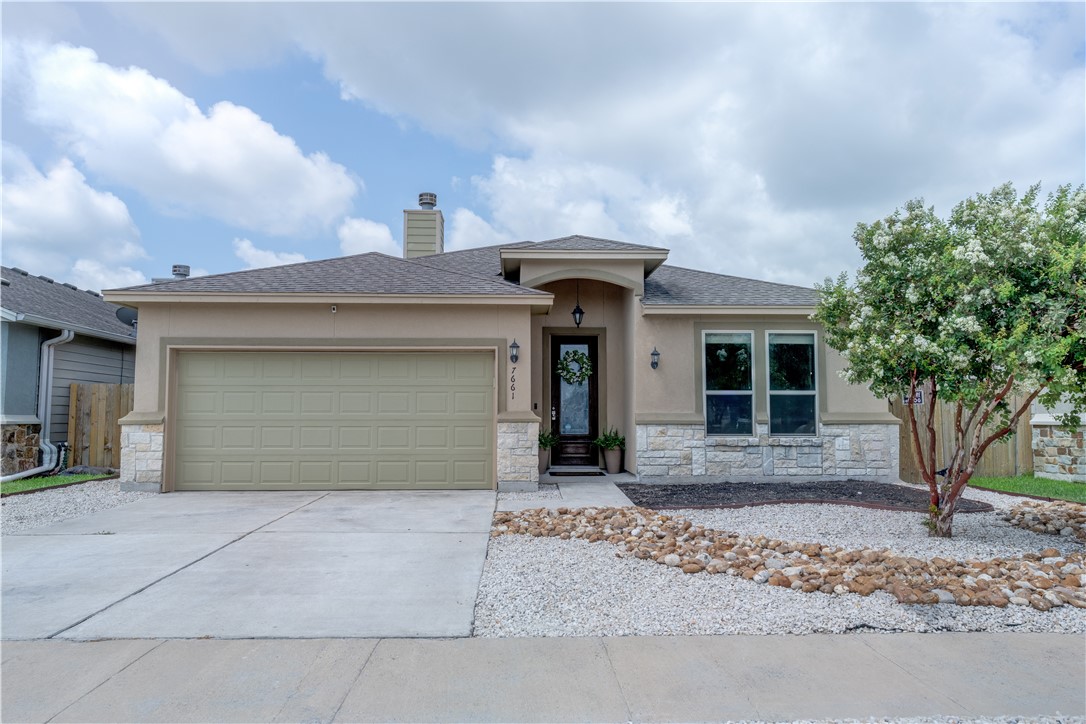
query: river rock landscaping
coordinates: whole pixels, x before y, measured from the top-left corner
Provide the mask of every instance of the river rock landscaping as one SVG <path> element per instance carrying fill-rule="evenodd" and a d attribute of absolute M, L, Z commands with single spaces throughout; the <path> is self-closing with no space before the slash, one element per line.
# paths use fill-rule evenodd
<path fill-rule="evenodd" d="M 1026 501 L 1013 506 L 1002 518 L 1018 527 L 1038 533 L 1065 536 L 1073 536 L 1081 541 L 1086 541 L 1086 505 L 1069 502 L 1050 502 Z"/>
<path fill-rule="evenodd" d="M 591 543 L 608 542 L 636 558 L 676 568 L 687 574 L 726 574 L 762 584 L 809 593 L 870 595 L 877 590 L 890 592 L 900 603 L 954 603 L 964 606 L 989 606 L 1028 605 L 1042 612 L 1065 605 L 1086 609 L 1086 567 L 1083 552 L 1063 554 L 1053 547 L 1018 558 L 961 561 L 936 557 L 929 560 L 895 555 L 885 549 L 846 550 L 817 543 L 797 543 L 759 536 L 750 537 L 703 528 L 688 520 L 641 508 L 567 509 L 497 513 L 492 535 L 523 534 L 535 537 L 579 538 Z"/>

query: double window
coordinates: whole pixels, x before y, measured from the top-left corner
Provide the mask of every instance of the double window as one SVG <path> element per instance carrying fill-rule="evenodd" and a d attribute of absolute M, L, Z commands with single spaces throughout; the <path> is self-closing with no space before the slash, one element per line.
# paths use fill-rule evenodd
<path fill-rule="evenodd" d="M 704 359 L 706 434 L 711 435 L 753 436 L 755 431 L 754 422 L 756 375 L 754 332 L 705 332 L 703 340 Z M 817 399 L 815 357 L 815 334 L 811 332 L 780 333 L 770 331 L 766 336 L 766 383 L 763 388 L 768 398 L 770 435 L 814 435 L 817 431 Z"/>

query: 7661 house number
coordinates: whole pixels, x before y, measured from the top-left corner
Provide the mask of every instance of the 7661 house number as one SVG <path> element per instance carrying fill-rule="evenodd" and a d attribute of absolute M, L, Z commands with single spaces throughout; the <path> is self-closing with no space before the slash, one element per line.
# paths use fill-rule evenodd
<path fill-rule="evenodd" d="M 515 366 L 510 369 L 509 386 L 511 395 L 511 399 L 515 399 L 516 383 L 515 373 L 517 368 Z"/>

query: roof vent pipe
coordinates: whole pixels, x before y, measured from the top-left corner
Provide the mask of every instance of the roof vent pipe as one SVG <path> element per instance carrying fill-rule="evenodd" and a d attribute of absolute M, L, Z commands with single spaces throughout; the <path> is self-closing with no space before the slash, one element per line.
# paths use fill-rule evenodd
<path fill-rule="evenodd" d="M 437 197 L 435 193 L 427 192 L 419 193 L 419 205 L 421 209 L 431 210 L 435 208 L 437 203 Z"/>
<path fill-rule="evenodd" d="M 178 264 L 174 264 L 172 267 L 172 274 L 175 279 L 185 279 L 189 277 L 191 270 L 190 265 Z"/>

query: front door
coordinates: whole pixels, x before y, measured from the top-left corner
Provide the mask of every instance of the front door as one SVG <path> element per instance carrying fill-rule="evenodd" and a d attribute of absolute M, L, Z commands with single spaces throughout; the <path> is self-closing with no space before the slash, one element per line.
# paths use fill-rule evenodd
<path fill-rule="evenodd" d="M 598 465 L 598 453 L 592 441 L 598 436 L 598 380 L 597 337 L 577 336 L 566 337 L 554 336 L 551 343 L 551 376 L 552 406 L 551 411 L 552 429 L 560 438 L 552 453 L 552 465 Z M 566 371 L 566 378 L 581 373 L 578 359 L 583 355 L 589 362 L 592 371 L 582 380 L 568 381 L 561 372 Z"/>

